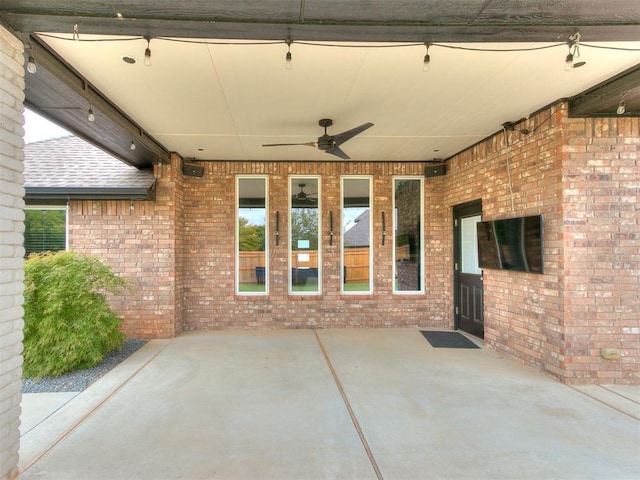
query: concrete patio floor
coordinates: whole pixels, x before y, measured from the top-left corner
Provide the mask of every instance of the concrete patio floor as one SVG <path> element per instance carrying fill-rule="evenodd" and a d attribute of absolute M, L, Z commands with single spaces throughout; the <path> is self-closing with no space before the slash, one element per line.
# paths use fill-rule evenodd
<path fill-rule="evenodd" d="M 170 340 L 153 340 L 80 394 L 24 394 L 19 479 L 336 479 L 623 479 L 640 478 L 640 387 L 592 387 L 571 388 L 488 349 L 447 349 L 431 347 L 418 330 L 307 330 L 260 332 L 191 332 Z"/>

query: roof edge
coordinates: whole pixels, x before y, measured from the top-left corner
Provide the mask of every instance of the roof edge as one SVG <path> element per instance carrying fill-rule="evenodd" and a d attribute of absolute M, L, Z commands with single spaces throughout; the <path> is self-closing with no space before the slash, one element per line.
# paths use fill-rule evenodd
<path fill-rule="evenodd" d="M 25 186 L 25 201 L 29 202 L 49 200 L 155 200 L 155 194 L 156 178 L 150 185 L 137 187 L 33 187 Z"/>

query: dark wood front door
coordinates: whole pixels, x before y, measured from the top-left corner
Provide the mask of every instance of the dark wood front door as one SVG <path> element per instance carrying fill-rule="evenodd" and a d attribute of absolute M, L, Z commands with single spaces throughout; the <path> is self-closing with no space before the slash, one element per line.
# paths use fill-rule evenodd
<path fill-rule="evenodd" d="M 478 258 L 476 225 L 481 219 L 482 208 L 480 200 L 454 207 L 454 286 L 455 290 L 454 301 L 455 328 L 462 330 L 480 338 L 484 338 L 482 272 L 478 265 Z"/>

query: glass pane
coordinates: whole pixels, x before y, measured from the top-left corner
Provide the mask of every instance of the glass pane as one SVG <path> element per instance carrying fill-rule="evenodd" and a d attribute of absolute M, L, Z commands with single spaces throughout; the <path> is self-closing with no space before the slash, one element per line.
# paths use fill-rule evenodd
<path fill-rule="evenodd" d="M 342 245 L 343 249 L 342 288 L 343 293 L 371 293 L 371 233 L 370 210 L 370 188 L 371 182 L 369 178 L 343 178 L 342 207 Z"/>
<path fill-rule="evenodd" d="M 421 179 L 394 179 L 394 214 L 395 220 L 394 243 L 395 260 L 394 265 L 394 292 L 422 292 L 422 276 L 422 183 Z"/>
<path fill-rule="evenodd" d="M 291 199 L 290 220 L 290 274 L 289 278 L 290 292 L 310 294 L 319 293 L 320 289 L 319 251 L 320 235 L 319 229 L 320 221 L 319 209 L 320 201 L 319 178 L 304 178 L 296 177 L 290 179 L 290 195 Z"/>
<path fill-rule="evenodd" d="M 266 293 L 268 280 L 266 249 L 267 240 L 266 223 L 267 218 L 266 203 L 266 178 L 252 178 L 238 178 L 237 194 L 238 198 L 237 222 L 238 232 L 238 258 L 237 265 L 238 293 Z"/>
<path fill-rule="evenodd" d="M 27 209 L 25 212 L 25 221 L 24 244 L 26 257 L 32 253 L 50 251 L 54 252 L 66 249 L 66 209 Z"/>
<path fill-rule="evenodd" d="M 470 274 L 475 274 L 480 275 L 482 272 L 479 266 L 478 257 L 477 234 L 477 228 L 476 224 L 481 220 L 481 215 L 476 216 L 461 218 L 461 273 Z"/>

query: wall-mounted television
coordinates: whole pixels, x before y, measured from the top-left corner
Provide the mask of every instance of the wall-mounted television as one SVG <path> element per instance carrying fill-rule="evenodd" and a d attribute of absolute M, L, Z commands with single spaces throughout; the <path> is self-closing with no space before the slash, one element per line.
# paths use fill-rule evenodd
<path fill-rule="evenodd" d="M 479 222 L 477 226 L 477 233 L 479 266 L 484 269 L 496 269 L 536 273 L 543 274 L 543 220 L 541 215 L 530 216 Z"/>

